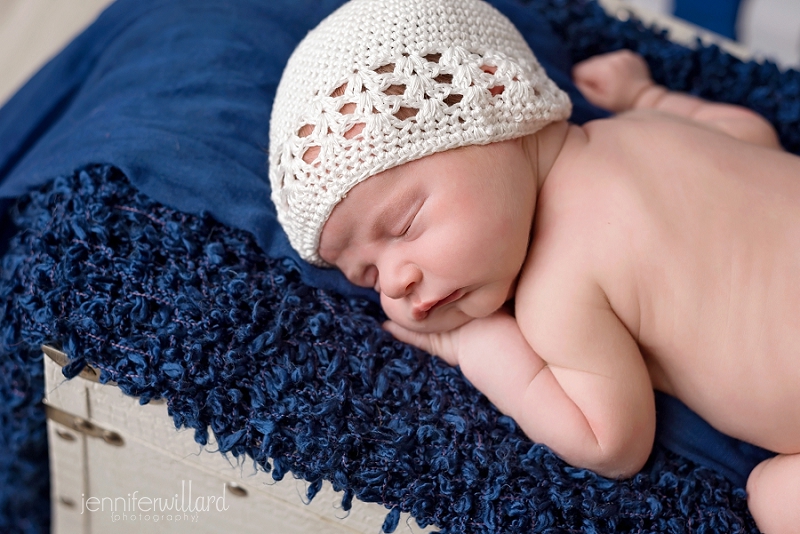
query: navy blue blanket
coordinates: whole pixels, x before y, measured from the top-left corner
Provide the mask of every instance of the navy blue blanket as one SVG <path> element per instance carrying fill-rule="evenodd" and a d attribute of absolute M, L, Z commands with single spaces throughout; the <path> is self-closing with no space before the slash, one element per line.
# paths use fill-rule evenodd
<path fill-rule="evenodd" d="M 148 198 L 188 214 L 209 215 L 226 226 L 248 231 L 274 264 L 298 273 L 305 286 L 337 291 L 341 296 L 374 297 L 349 285 L 338 273 L 313 268 L 299 261 L 277 225 L 268 197 L 266 162 L 268 119 L 273 95 L 286 59 L 301 37 L 342 1 L 184 0 L 119 0 L 32 80 L 0 111 L 0 198 L 10 199 L 0 206 L 3 215 L 10 201 L 61 176 L 69 176 L 90 164 L 107 164 L 123 171 L 116 175 L 106 170 L 104 177 L 125 177 Z M 671 43 L 633 21 L 623 23 L 610 19 L 593 2 L 552 0 L 494 0 L 494 4 L 517 24 L 552 77 L 575 99 L 575 121 L 581 122 L 602 115 L 576 94 L 567 77 L 571 63 L 592 54 L 623 47 L 636 49 L 648 59 L 656 79 L 670 87 L 750 106 L 774 122 L 787 149 L 799 151 L 800 84 L 795 72 L 781 73 L 771 64 L 742 63 L 712 47 L 691 51 Z M 659 396 L 659 443 L 684 457 L 716 470 L 741 487 L 750 468 L 766 453 L 717 433 L 675 400 Z M 14 363 L 15 380 L 4 378 L 3 395 L 17 399 L 6 408 L 13 414 L 4 418 L 3 449 L 21 451 L 36 432 L 22 422 L 14 407 L 33 405 L 38 393 L 30 391 L 38 382 L 31 353 Z M 10 323 L 9 300 L 4 302 L 4 359 L 14 347 L 40 339 L 44 329 L 21 338 L 18 325 Z M 2 229 L 7 237 L 14 232 L 6 214 Z M 20 466 L 7 459 L 0 467 L 8 472 Z M 99 363 L 75 353 L 80 362 Z"/>

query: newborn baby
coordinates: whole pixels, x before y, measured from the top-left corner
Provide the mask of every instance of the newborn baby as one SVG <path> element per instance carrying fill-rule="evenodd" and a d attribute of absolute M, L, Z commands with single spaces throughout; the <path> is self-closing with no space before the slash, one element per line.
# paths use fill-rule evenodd
<path fill-rule="evenodd" d="M 389 319 L 385 326 L 393 335 L 459 366 L 466 378 L 505 413 L 513 417 L 532 440 L 546 444 L 569 463 L 612 477 L 628 477 L 642 468 L 652 448 L 655 428 L 654 388 L 679 398 L 721 432 L 780 454 L 756 466 L 747 483 L 748 503 L 760 529 L 770 534 L 795 531 L 800 518 L 800 285 L 794 280 L 800 269 L 800 159 L 783 151 L 770 124 L 750 110 L 707 102 L 654 85 L 644 60 L 626 50 L 593 58 L 575 66 L 575 82 L 590 101 L 619 114 L 579 126 L 568 123 L 569 99 L 548 79 L 512 23 L 480 0 L 353 0 L 328 18 L 304 40 L 290 60 L 276 98 L 271 125 L 270 177 L 279 218 L 296 250 L 309 262 L 340 268 L 352 283 L 376 289 Z"/>

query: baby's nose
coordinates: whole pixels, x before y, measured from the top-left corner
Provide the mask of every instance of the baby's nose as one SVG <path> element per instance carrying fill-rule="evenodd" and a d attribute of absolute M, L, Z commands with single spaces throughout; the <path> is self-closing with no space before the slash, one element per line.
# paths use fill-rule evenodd
<path fill-rule="evenodd" d="M 389 276 L 379 276 L 380 287 L 383 294 L 392 299 L 398 299 L 406 297 L 414 291 L 415 287 L 422 280 L 422 273 L 415 265 L 406 265 L 393 274 L 386 273 Z"/>

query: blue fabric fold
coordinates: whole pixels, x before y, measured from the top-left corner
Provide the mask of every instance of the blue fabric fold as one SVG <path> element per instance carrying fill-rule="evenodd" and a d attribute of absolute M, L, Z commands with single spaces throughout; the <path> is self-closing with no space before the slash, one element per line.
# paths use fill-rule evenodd
<path fill-rule="evenodd" d="M 373 292 L 350 285 L 338 272 L 314 268 L 300 261 L 278 226 L 269 197 L 267 167 L 268 127 L 272 101 L 284 65 L 294 47 L 311 27 L 343 2 L 337 1 L 266 2 L 258 0 L 121 0 L 111 5 L 92 25 L 27 83 L 0 111 L 0 198 L 14 198 L 58 176 L 94 162 L 118 166 L 139 190 L 162 203 L 189 213 L 209 213 L 222 223 L 251 232 L 269 256 L 293 258 L 309 284 L 371 299 Z"/>
<path fill-rule="evenodd" d="M 306 284 L 346 295 L 376 300 L 373 292 L 350 285 L 339 272 L 311 267 L 297 257 L 277 222 L 269 197 L 267 174 L 268 125 L 273 97 L 284 65 L 294 47 L 310 28 L 341 4 L 342 0 L 117 0 L 90 27 L 31 79 L 0 111 L 0 213 L 5 214 L 10 201 L 58 176 L 65 176 L 90 164 L 109 164 L 119 169 L 141 193 L 169 207 L 192 214 L 209 214 L 223 224 L 252 233 L 262 250 L 271 258 L 287 258 L 296 266 Z M 659 401 L 659 441 L 669 449 L 716 470 L 740 485 L 763 451 L 723 435 L 707 425 L 677 400 Z M 569 81 L 571 61 L 566 44 L 551 28 L 547 19 L 530 5 L 516 0 L 493 0 L 493 4 L 517 24 L 551 77 L 571 94 L 575 107 L 573 120 L 579 123 L 606 115 L 588 104 Z M 2 234 L 10 235 L 10 225 L 5 221 Z"/>
<path fill-rule="evenodd" d="M 758 463 L 776 455 L 775 453 L 745 442 L 730 437 L 718 431 L 676 398 L 656 391 L 656 409 L 657 417 L 656 442 L 673 452 L 720 473 L 739 487 L 744 488 L 749 474 Z"/>

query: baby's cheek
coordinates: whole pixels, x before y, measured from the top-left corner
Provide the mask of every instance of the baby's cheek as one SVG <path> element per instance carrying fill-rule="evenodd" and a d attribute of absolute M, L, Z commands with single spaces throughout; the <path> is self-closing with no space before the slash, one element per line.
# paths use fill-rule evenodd
<path fill-rule="evenodd" d="M 403 299 L 392 299 L 387 297 L 381 293 L 380 298 L 382 308 L 389 319 L 402 325 L 407 326 L 411 317 L 411 310 L 407 309 L 407 304 L 404 303 Z"/>

